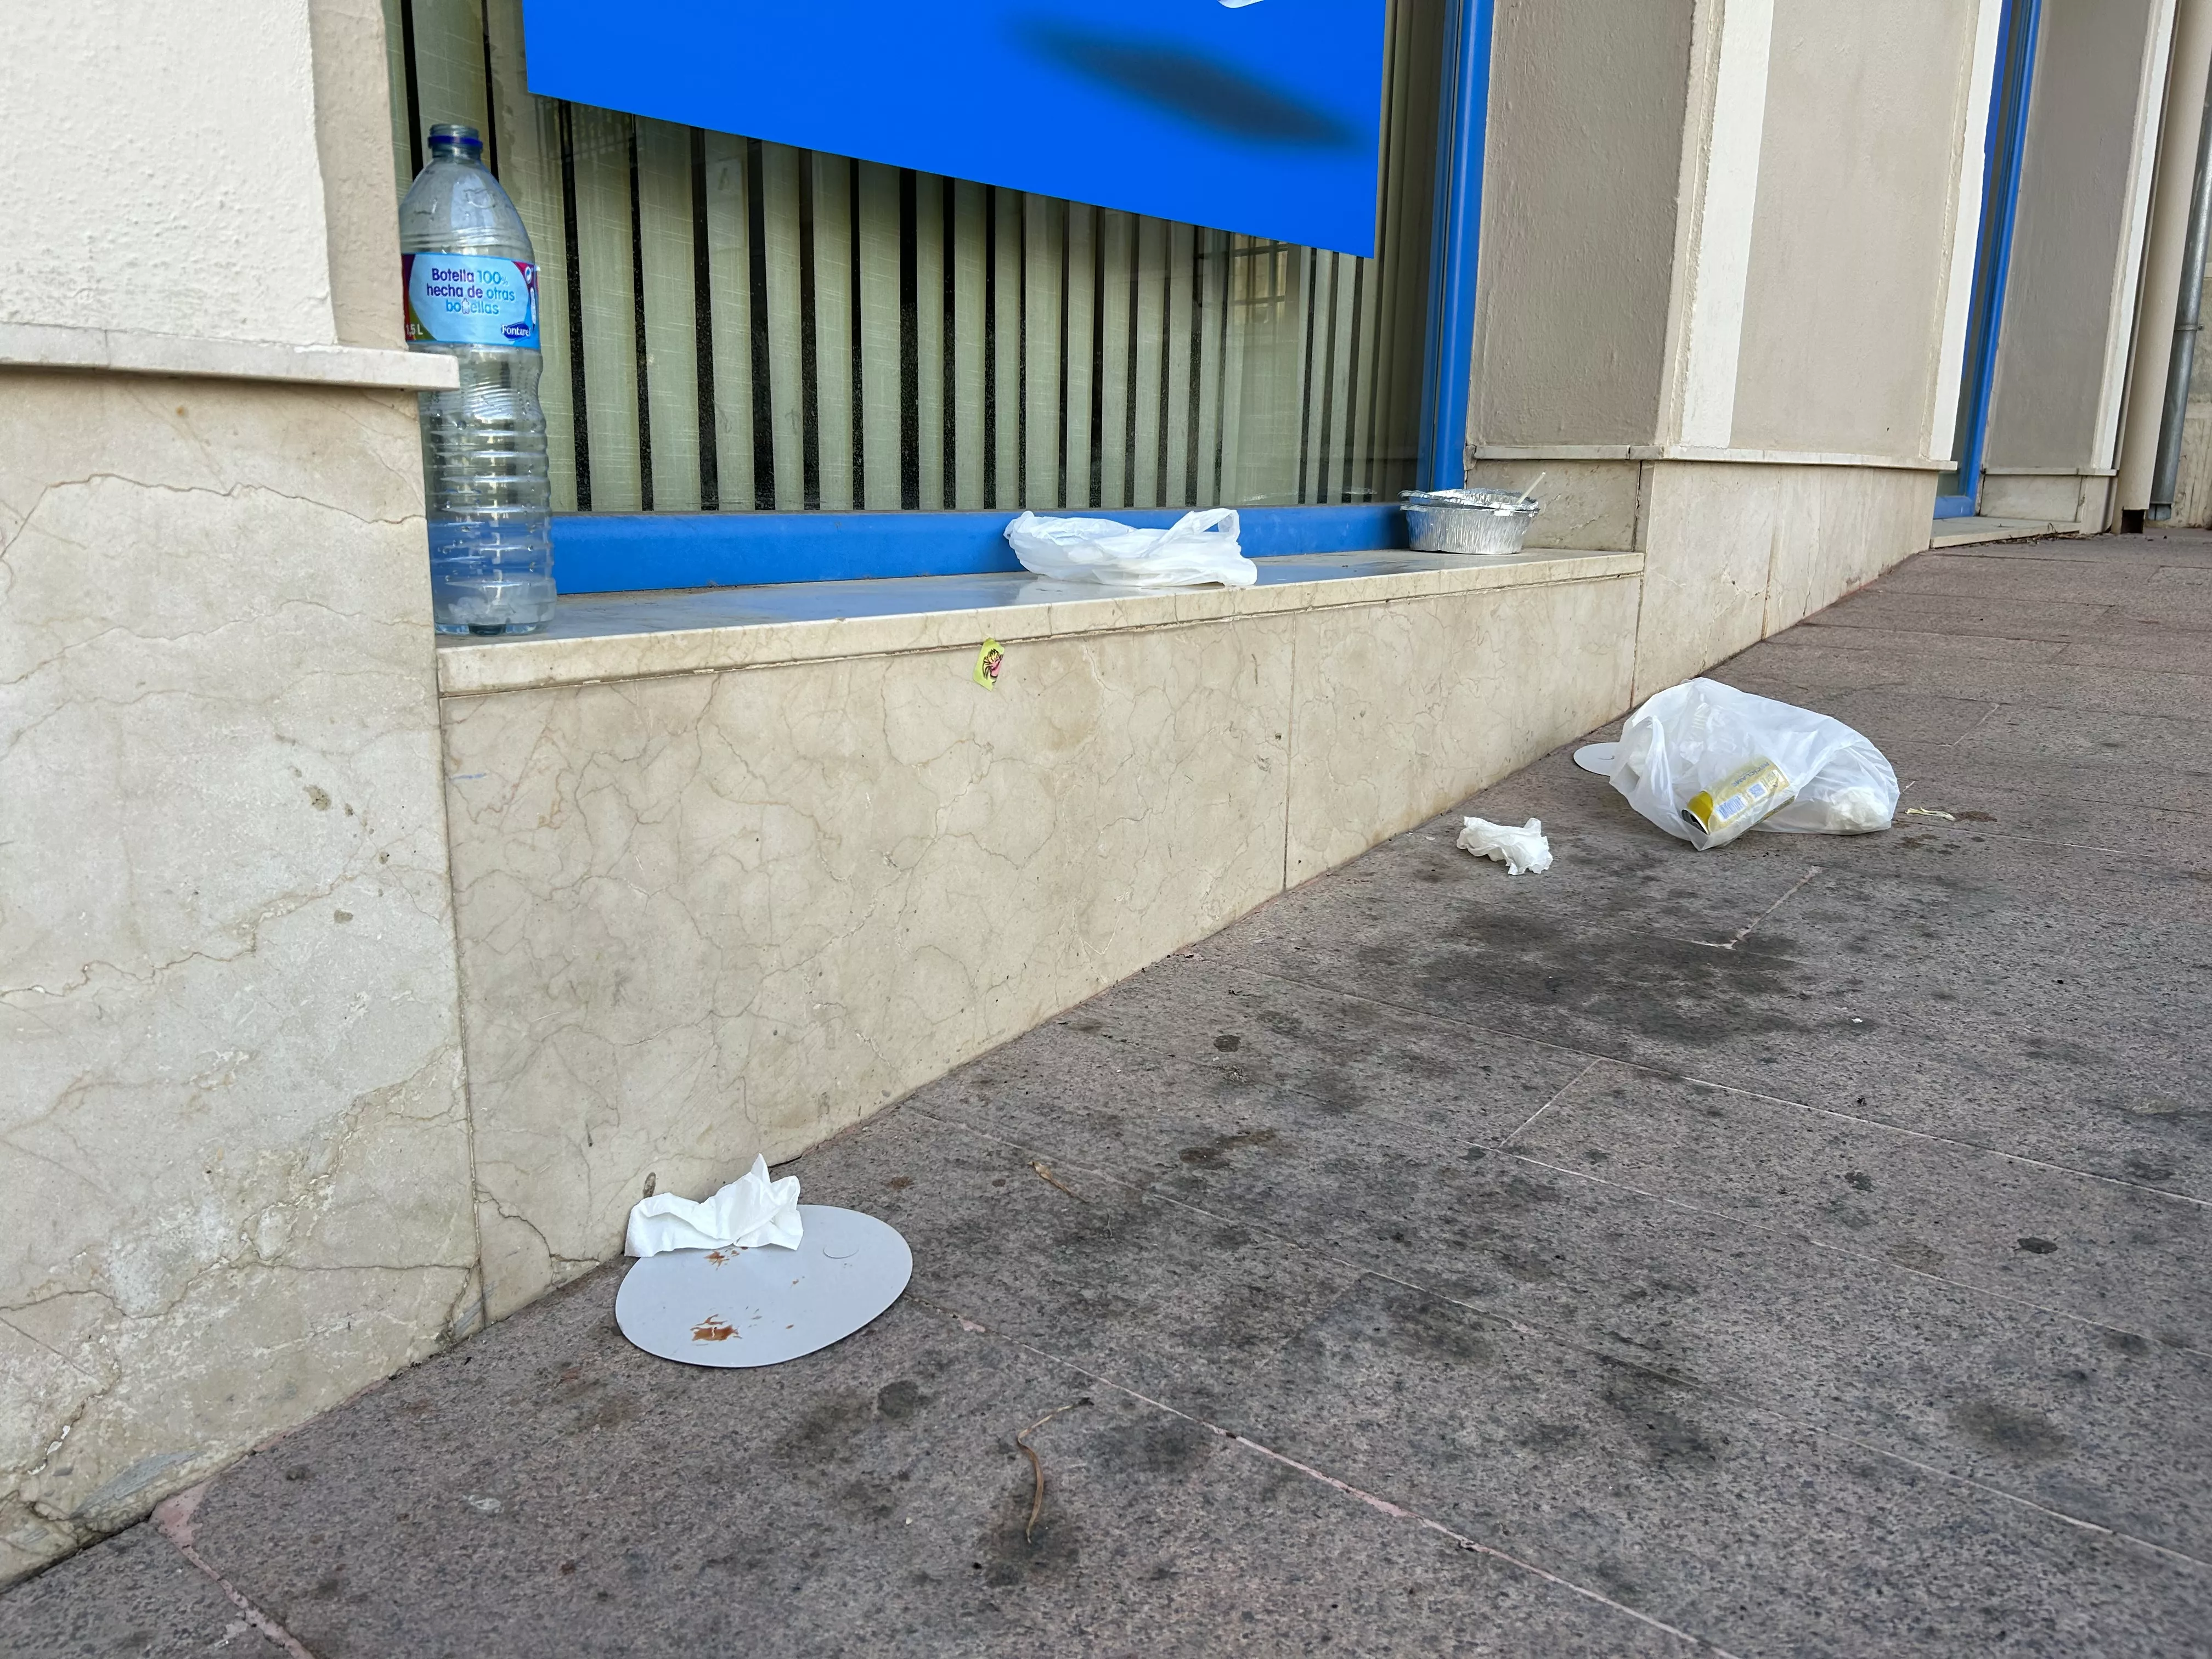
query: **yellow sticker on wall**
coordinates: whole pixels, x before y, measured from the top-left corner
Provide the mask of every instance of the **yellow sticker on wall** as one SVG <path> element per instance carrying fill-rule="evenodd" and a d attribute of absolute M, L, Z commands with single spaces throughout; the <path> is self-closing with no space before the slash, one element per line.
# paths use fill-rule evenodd
<path fill-rule="evenodd" d="M 995 639 L 986 639 L 980 650 L 972 672 L 975 684 L 991 689 L 996 689 L 1005 659 L 1003 648 Z"/>

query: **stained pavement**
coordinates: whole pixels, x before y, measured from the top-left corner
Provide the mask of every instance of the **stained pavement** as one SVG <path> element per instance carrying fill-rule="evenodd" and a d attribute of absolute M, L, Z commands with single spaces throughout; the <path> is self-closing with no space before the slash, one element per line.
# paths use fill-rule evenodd
<path fill-rule="evenodd" d="M 1557 863 L 1522 879 L 1454 850 L 1455 813 L 1407 833 L 945 1079 L 794 1164 L 810 1200 L 867 1208 L 904 1231 L 917 1263 L 907 1298 L 863 1334 L 780 1369 L 710 1373 L 643 1357 L 611 1325 L 617 1264 L 317 1420 L 219 1476 L 188 1515 L 133 1529 L 0 1597 L 0 1653 L 416 1656 L 755 1654 L 2208 1654 L 2212 1633 L 2212 536 L 2180 533 L 1933 553 L 1713 672 L 1729 683 L 1834 713 L 1875 738 L 1909 783 L 1895 830 L 1857 840 L 1761 836 L 1705 856 L 1658 835 L 1560 750 L 1461 809 L 1547 823 Z M 1075 1401 L 1036 1432 L 1044 1505 L 1013 1433 Z"/>

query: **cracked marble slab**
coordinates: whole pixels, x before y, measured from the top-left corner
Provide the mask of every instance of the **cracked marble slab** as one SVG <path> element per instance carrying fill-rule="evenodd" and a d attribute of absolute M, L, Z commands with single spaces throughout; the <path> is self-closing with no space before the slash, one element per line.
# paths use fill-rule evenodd
<path fill-rule="evenodd" d="M 137 1517 L 162 1496 L 433 1348 L 479 1317 L 422 526 L 412 399 L 404 394 L 6 370 L 0 373 L 0 1579 Z"/>

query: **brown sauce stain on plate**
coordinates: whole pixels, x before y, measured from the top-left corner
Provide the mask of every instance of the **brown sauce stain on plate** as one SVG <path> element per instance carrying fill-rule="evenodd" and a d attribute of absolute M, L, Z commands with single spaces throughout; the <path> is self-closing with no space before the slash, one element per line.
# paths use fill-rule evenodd
<path fill-rule="evenodd" d="M 692 1330 L 692 1340 L 701 1342 L 726 1340 L 737 1334 L 735 1328 L 719 1320 L 716 1316 L 709 1316 Z"/>

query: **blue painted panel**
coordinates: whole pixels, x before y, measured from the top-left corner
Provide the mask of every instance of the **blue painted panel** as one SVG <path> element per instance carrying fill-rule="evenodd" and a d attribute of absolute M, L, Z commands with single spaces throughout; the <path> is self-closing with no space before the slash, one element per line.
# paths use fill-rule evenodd
<path fill-rule="evenodd" d="M 1933 516 L 1937 520 L 1975 516 L 1976 495 L 1970 494 L 1952 495 L 1940 495 L 1936 498 Z"/>
<path fill-rule="evenodd" d="M 1012 513 L 989 512 L 652 514 L 560 515 L 553 520 L 556 580 L 563 594 L 1011 571 L 1021 568 L 1003 537 Z M 1240 544 L 1249 556 L 1405 547 L 1404 514 L 1395 505 L 1355 505 L 1240 509 Z M 1086 514 L 1140 527 L 1164 528 L 1182 516 L 1183 509 L 1118 510 Z"/>
<path fill-rule="evenodd" d="M 1373 253 L 1385 11 L 1382 0 L 969 0 L 951 6 L 874 0 L 524 0 L 529 88 L 543 95 L 1236 232 L 1366 256 Z"/>

